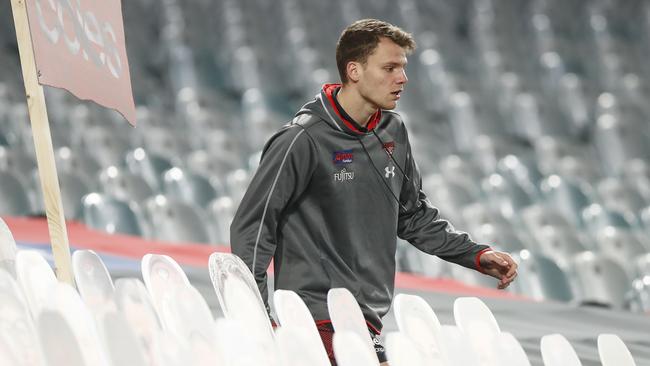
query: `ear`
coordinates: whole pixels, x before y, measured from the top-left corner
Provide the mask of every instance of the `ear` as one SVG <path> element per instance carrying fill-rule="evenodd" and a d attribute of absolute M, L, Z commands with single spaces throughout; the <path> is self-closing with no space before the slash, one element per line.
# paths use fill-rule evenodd
<path fill-rule="evenodd" d="M 347 63 L 347 65 L 346 70 L 349 81 L 355 82 L 359 81 L 363 73 L 362 66 L 359 62 L 351 61 Z"/>

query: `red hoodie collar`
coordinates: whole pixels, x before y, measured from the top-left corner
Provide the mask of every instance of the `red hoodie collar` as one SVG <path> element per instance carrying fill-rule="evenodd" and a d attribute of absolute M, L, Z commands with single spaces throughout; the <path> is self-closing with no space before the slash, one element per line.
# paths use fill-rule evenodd
<path fill-rule="evenodd" d="M 323 87 L 323 91 L 327 98 L 332 108 L 340 119 L 343 121 L 347 128 L 348 128 L 356 133 L 363 134 L 372 131 L 376 127 L 379 122 L 381 118 L 381 109 L 379 109 L 371 116 L 370 120 L 366 126 L 367 131 L 363 131 L 359 130 L 356 123 L 349 121 L 343 117 L 342 113 L 338 109 L 334 100 L 334 91 L 342 86 L 341 84 L 325 84 Z"/>

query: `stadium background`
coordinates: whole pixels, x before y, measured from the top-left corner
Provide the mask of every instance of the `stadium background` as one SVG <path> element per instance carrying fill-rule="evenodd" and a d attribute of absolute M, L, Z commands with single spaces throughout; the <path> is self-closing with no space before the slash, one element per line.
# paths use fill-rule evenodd
<path fill-rule="evenodd" d="M 134 95 L 138 109 L 138 128 L 132 129 L 118 115 L 54 89 L 45 89 L 66 215 L 71 222 L 72 247 L 92 247 L 100 241 L 102 253 L 119 258 L 109 268 L 114 274 L 133 275 L 132 259 L 142 255 L 133 246 L 171 253 L 200 281 L 209 281 L 201 270 L 208 252 L 227 249 L 229 222 L 259 159 L 259 151 L 267 136 L 291 118 L 293 112 L 316 94 L 321 84 L 338 80 L 334 57 L 335 42 L 342 29 L 357 18 L 374 17 L 389 21 L 413 33 L 419 46 L 408 62 L 409 84 L 398 108 L 410 128 L 415 156 L 423 173 L 425 192 L 458 229 L 469 232 L 475 240 L 493 244 L 518 256 L 522 271 L 511 296 L 465 286 L 493 286 L 492 281 L 418 252 L 406 243 L 399 243 L 398 255 L 402 291 L 415 289 L 429 300 L 443 322 L 457 291 L 498 297 L 489 301 L 504 329 L 512 331 L 524 345 L 533 363 L 539 362 L 539 336 L 556 330 L 583 344 L 577 349 L 585 364 L 595 360 L 595 337 L 602 328 L 622 335 L 639 364 L 650 359 L 648 338 L 650 302 L 650 109 L 648 101 L 650 74 L 650 4 L 644 1 L 476 0 L 398 0 L 277 1 L 263 0 L 181 1 L 130 0 L 122 2 Z M 7 1 L 0 5 L 0 212 L 23 247 L 46 245 L 42 219 L 22 219 L 43 214 L 10 8 Z M 437 279 L 423 287 L 412 286 L 422 279 L 411 274 Z M 85 228 L 142 237 L 105 236 Z M 459 281 L 448 287 L 442 277 Z M 533 303 L 520 298 L 543 300 Z"/>

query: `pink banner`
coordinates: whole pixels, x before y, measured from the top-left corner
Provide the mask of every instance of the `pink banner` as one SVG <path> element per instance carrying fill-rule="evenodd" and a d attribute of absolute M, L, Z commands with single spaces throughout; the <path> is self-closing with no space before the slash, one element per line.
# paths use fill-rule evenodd
<path fill-rule="evenodd" d="M 126 48 L 120 0 L 26 0 L 28 16 L 39 81 L 40 84 L 66 89 L 81 99 L 93 101 L 103 106 L 117 110 L 134 126 L 136 117 Z"/>

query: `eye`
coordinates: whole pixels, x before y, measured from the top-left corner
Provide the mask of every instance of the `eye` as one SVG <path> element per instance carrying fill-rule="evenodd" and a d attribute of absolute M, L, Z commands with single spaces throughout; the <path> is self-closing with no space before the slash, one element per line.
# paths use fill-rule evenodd
<path fill-rule="evenodd" d="M 393 70 L 396 68 L 392 67 L 388 66 L 390 67 L 386 67 L 385 70 L 387 70 L 389 72 L 395 71 Z"/>

